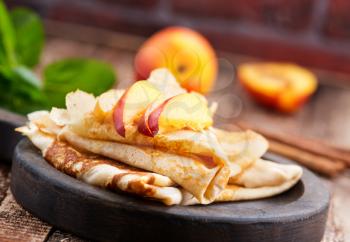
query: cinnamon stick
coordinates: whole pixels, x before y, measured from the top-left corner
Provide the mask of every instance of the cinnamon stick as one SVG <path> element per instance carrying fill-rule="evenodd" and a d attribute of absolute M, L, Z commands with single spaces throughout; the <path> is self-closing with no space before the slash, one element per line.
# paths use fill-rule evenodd
<path fill-rule="evenodd" d="M 277 141 L 269 140 L 269 150 L 275 153 L 280 154 L 295 160 L 301 164 L 313 170 L 326 176 L 332 177 L 336 175 L 340 172 L 346 168 L 345 164 L 338 160 L 330 160 L 322 156 L 316 155 L 306 151 L 301 150 L 295 147 L 287 145 Z"/>
<path fill-rule="evenodd" d="M 242 128 L 255 130 L 256 132 L 260 133 L 270 140 L 274 140 L 286 144 L 311 153 L 316 155 L 325 157 L 331 160 L 338 160 L 344 162 L 350 168 L 350 152 L 342 149 L 340 149 L 317 140 L 305 139 L 305 138 L 293 136 L 289 134 L 287 135 L 283 135 L 275 133 L 270 132 L 266 130 L 260 129 L 262 128 L 253 127 L 245 123 L 238 123 L 238 126 Z"/>

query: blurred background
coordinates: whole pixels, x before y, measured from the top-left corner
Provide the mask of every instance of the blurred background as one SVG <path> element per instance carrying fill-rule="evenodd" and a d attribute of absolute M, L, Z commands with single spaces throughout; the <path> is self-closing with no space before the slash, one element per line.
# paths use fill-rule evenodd
<path fill-rule="evenodd" d="M 19 5 L 29 7 L 35 10 L 46 19 L 86 25 L 121 32 L 147 36 L 168 25 L 182 25 L 194 28 L 204 34 L 211 42 L 215 48 L 240 54 L 276 60 L 287 60 L 318 68 L 342 72 L 350 73 L 350 17 L 349 13 L 350 2 L 346 0 L 239 0 L 232 1 L 228 0 L 191 0 L 75 0 L 7 0 L 8 5 L 13 6 Z"/>
<path fill-rule="evenodd" d="M 323 176 L 323 181 L 333 193 L 334 216 L 330 215 L 332 225 L 327 225 L 328 233 L 350 240 L 350 212 L 348 208 L 350 183 L 349 169 L 350 163 L 350 1 L 346 0 L 74 0 L 4 0 L 5 4 L 10 10 L 20 7 L 26 7 L 34 11 L 44 20 L 45 44 L 38 64 L 31 67 L 39 78 L 48 79 L 53 83 L 52 79 L 46 77 L 48 64 L 63 58 L 72 57 L 92 58 L 103 61 L 112 67 L 116 74 L 113 86 L 119 88 L 125 88 L 135 81 L 135 76 L 139 75 L 135 58 L 148 38 L 168 26 L 184 26 L 196 31 L 205 37 L 214 48 L 217 57 L 218 71 L 214 87 L 207 95 L 210 102 L 218 102 L 219 106 L 216 112 L 214 125 L 231 130 L 251 128 L 265 135 L 271 143 L 270 151 L 289 157 Z M 285 112 L 265 105 L 266 97 L 253 92 L 268 87 L 267 83 L 282 82 L 288 77 L 294 80 L 290 83 L 308 83 L 308 79 L 293 67 L 267 67 L 251 69 L 259 78 L 253 79 L 238 75 L 243 64 L 257 61 L 272 61 L 278 65 L 282 62 L 295 63 L 317 80 L 314 90 L 310 87 L 308 100 L 299 97 L 299 92 L 304 92 L 308 88 L 303 88 L 285 102 L 296 102 L 295 106 L 301 106 L 292 112 Z M 0 144 L 4 148 L 9 142 L 3 138 Z M 339 217 L 342 226 L 334 225 Z M 0 118 L 8 117 L 0 112 Z M 274 104 L 278 101 L 267 98 Z M 330 239 L 324 241 L 344 241 Z M 105 89 L 112 87 L 106 84 Z M 282 92 L 289 89 L 282 88 Z"/>
<path fill-rule="evenodd" d="M 345 0 L 238 0 L 234 1 L 222 0 L 176 0 L 69 0 L 6 0 L 8 7 L 24 6 L 34 10 L 42 16 L 45 21 L 45 29 L 47 40 L 41 61 L 36 69 L 39 74 L 42 66 L 54 60 L 68 56 L 83 56 L 94 57 L 105 60 L 114 65 L 118 73 L 119 87 L 127 87 L 134 78 L 133 64 L 136 52 L 145 39 L 162 28 L 173 25 L 186 26 L 198 31 L 206 37 L 217 51 L 219 63 L 219 73 L 213 93 L 209 98 L 215 100 L 219 97 L 224 105 L 219 106 L 217 118 L 225 124 L 238 120 L 247 120 L 270 130 L 291 133 L 311 138 L 326 139 L 328 142 L 345 148 L 350 147 L 350 129 L 345 129 L 339 125 L 350 121 L 350 95 L 348 84 L 350 69 L 350 2 Z M 251 60 L 289 61 L 308 67 L 318 74 L 320 85 L 317 92 L 303 109 L 291 116 L 280 114 L 261 108 L 249 99 L 236 81 L 236 65 Z"/>

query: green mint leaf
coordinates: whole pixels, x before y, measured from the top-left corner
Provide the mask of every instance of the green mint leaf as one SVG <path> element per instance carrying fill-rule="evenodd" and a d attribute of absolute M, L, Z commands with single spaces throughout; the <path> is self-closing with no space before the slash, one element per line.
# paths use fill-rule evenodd
<path fill-rule="evenodd" d="M 13 26 L 6 7 L 3 1 L 1 0 L 0 1 L 0 59 L 0 64 L 4 64 L 15 65 L 17 64 L 17 61 L 15 51 L 16 40 L 15 33 Z"/>
<path fill-rule="evenodd" d="M 12 20 L 16 38 L 16 44 L 15 48 L 17 56 L 18 62 L 29 67 L 33 67 L 39 62 L 44 42 L 44 31 L 43 24 L 39 16 L 34 12 L 29 9 L 23 8 L 16 8 L 10 12 L 10 16 Z"/>
<path fill-rule="evenodd" d="M 78 89 L 98 95 L 111 88 L 116 80 L 116 76 L 112 66 L 100 61 L 89 59 L 84 59 L 75 58 L 71 59 L 66 59 L 58 61 L 47 66 L 44 71 L 44 91 L 48 98 L 49 105 L 57 107 L 65 107 L 65 97 L 67 93 Z"/>
<path fill-rule="evenodd" d="M 25 114 L 37 110 L 42 109 L 47 107 L 46 104 L 47 103 L 46 98 L 44 94 L 38 85 L 39 80 L 35 76 L 30 70 L 23 66 L 11 67 L 2 66 L 0 69 L 0 89 L 3 90 L 2 95 L 0 95 L 0 105 L 5 108 L 18 113 Z"/>

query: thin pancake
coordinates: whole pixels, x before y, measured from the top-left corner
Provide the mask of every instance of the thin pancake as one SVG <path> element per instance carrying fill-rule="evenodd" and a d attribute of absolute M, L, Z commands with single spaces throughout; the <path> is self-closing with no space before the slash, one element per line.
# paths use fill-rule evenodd
<path fill-rule="evenodd" d="M 94 155 L 83 153 L 75 149 L 64 142 L 56 140 L 54 136 L 41 132 L 36 126 L 32 125 L 31 129 L 26 127 L 18 129 L 18 130 L 29 137 L 34 144 L 41 150 L 46 160 L 57 169 L 69 175 L 77 178 L 89 184 L 107 188 L 111 190 L 117 190 L 156 200 L 162 202 L 167 205 L 179 204 L 182 199 L 182 195 L 179 189 L 174 187 L 175 183 L 171 181 L 168 177 L 134 168 L 119 162 Z"/>
<path fill-rule="evenodd" d="M 168 153 L 147 147 L 142 147 L 114 142 L 89 139 L 78 135 L 65 128 L 61 135 L 70 144 L 81 149 L 113 159 L 121 161 L 131 166 L 158 173 L 168 177 L 192 194 L 203 204 L 207 204 L 213 201 L 216 197 L 226 186 L 230 172 L 229 167 L 212 166 L 208 167 L 206 163 L 202 161 L 198 158 L 186 156 L 180 156 L 172 153 Z"/>
<path fill-rule="evenodd" d="M 268 147 L 268 143 L 266 139 L 260 135 L 250 130 L 239 132 L 232 132 L 219 129 L 213 128 L 213 131 L 217 137 L 218 140 L 224 151 L 228 157 L 231 165 L 233 164 L 240 167 L 242 171 L 242 173 L 231 173 L 229 183 L 234 184 L 240 175 L 258 159 L 267 151 Z"/>
<path fill-rule="evenodd" d="M 243 172 L 239 179 L 235 184 L 228 184 L 221 194 L 216 198 L 215 202 L 219 202 L 236 201 L 260 199 L 273 196 L 284 192 L 292 187 L 298 182 L 302 175 L 302 168 L 296 165 L 291 165 L 279 164 L 269 161 L 259 159 Z M 198 204 L 198 202 L 192 195 L 185 191 L 183 191 L 183 198 L 182 205 L 189 205 Z"/>
<path fill-rule="evenodd" d="M 210 156 L 189 154 L 185 155 L 179 155 L 163 151 L 149 147 L 144 147 L 114 142 L 89 139 L 76 134 L 70 131 L 68 127 L 61 126 L 60 137 L 64 139 L 73 146 L 90 152 L 108 157 L 115 160 L 119 160 L 131 166 L 161 174 L 167 176 L 187 190 L 196 197 L 201 203 L 206 204 L 212 202 L 215 198 L 226 186 L 231 172 L 229 166 L 218 165 L 212 160 Z M 30 124 L 35 125 L 40 122 L 39 128 L 43 132 L 50 132 L 50 129 L 52 120 L 47 121 L 47 117 L 48 113 L 44 112 L 40 112 L 32 116 Z M 51 134 L 56 135 L 56 126 Z M 44 120 L 49 124 L 46 128 Z"/>

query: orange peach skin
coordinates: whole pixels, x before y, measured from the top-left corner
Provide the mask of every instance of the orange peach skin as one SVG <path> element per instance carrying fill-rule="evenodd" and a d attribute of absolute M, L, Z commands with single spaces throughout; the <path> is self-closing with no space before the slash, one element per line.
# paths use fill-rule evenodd
<path fill-rule="evenodd" d="M 135 68 L 136 80 L 148 79 L 151 71 L 157 68 L 166 67 L 173 73 L 181 85 L 189 91 L 196 91 L 206 95 L 212 88 L 216 79 L 218 66 L 215 51 L 207 40 L 199 33 L 187 28 L 181 27 L 169 27 L 151 36 L 140 48 L 135 58 Z"/>

